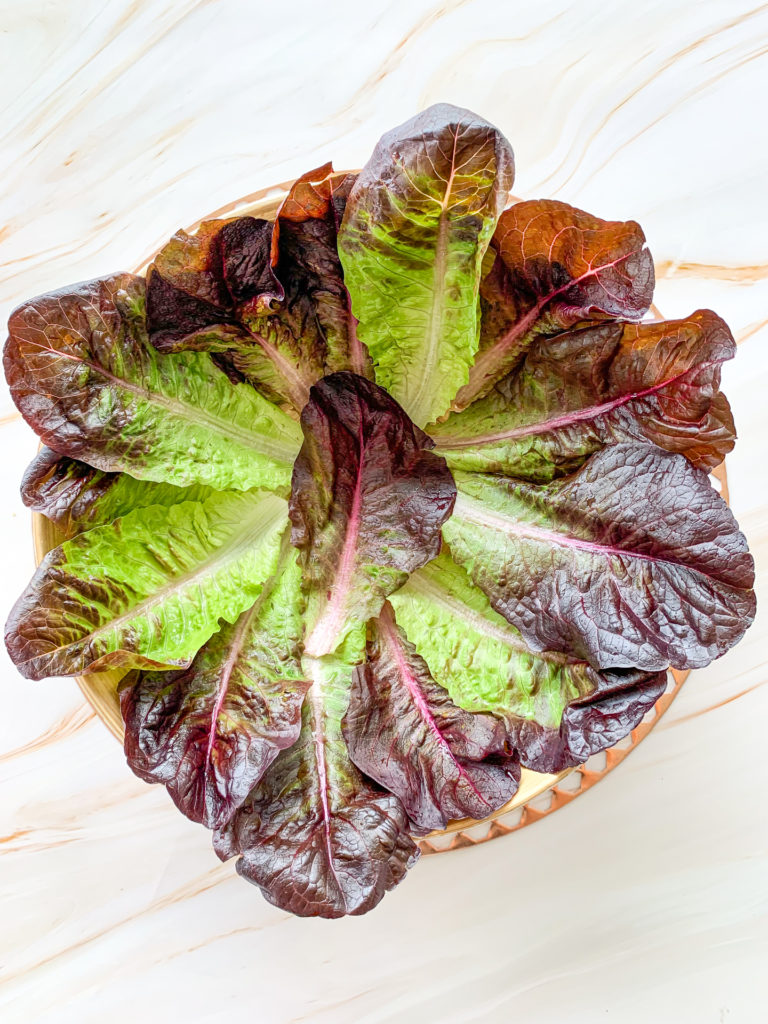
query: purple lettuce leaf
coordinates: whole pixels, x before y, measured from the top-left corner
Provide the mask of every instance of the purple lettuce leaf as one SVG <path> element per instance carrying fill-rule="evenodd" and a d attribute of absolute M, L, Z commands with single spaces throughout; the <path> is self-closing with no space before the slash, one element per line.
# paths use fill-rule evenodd
<path fill-rule="evenodd" d="M 325 365 L 326 372 L 347 369 L 362 376 L 373 377 L 372 364 L 365 346 L 357 336 L 357 321 L 352 312 L 351 299 L 347 290 L 337 247 L 337 240 L 348 197 L 356 179 L 356 175 L 335 173 L 330 162 L 301 176 L 295 181 L 277 213 L 272 239 L 272 260 L 279 280 L 295 281 L 300 289 L 311 297 L 315 305 L 317 319 L 327 346 Z"/>
<path fill-rule="evenodd" d="M 365 662 L 355 668 L 349 706 L 342 726 L 349 753 L 356 766 L 401 800 L 410 818 L 420 830 L 444 829 L 449 820 L 466 817 L 478 819 L 488 816 L 512 798 L 519 784 L 520 767 L 517 753 L 510 749 L 503 721 L 491 714 L 466 712 L 453 703 L 447 691 L 433 679 L 426 664 L 395 623 L 391 608 L 386 603 L 379 617 L 369 624 L 370 635 Z"/>
<path fill-rule="evenodd" d="M 443 459 L 431 453 L 432 442 L 380 386 L 348 371 L 326 377 L 311 389 L 310 400 L 300 416 L 305 440 L 294 466 L 290 506 L 293 544 L 299 548 L 309 599 L 305 651 L 315 658 L 334 651 L 355 622 L 364 622 L 378 613 L 386 597 L 406 580 L 408 574 L 437 555 L 440 548 L 440 529 L 453 508 L 456 487 Z"/>
<path fill-rule="evenodd" d="M 597 672 L 583 660 L 552 651 L 532 652 L 519 632 L 493 609 L 485 594 L 473 585 L 464 569 L 446 552 L 412 575 L 404 586 L 390 597 L 398 624 L 427 665 L 433 679 L 448 691 L 454 704 L 474 713 L 489 712 L 503 721 L 508 743 L 518 752 L 522 766 L 532 770 L 553 773 L 586 761 L 587 757 L 615 743 L 633 729 L 666 688 L 666 672 L 650 673 L 629 669 Z"/>
<path fill-rule="evenodd" d="M 515 368 L 536 336 L 553 336 L 583 321 L 613 319 L 639 320 L 652 303 L 654 283 L 653 261 L 645 245 L 645 236 L 637 223 L 605 221 L 555 200 L 533 200 L 515 204 L 501 215 L 491 245 L 497 256 L 481 287 L 482 323 L 478 355 L 470 371 L 468 382 L 457 393 L 452 408 L 460 411 L 488 392 L 493 384 Z"/>
<path fill-rule="evenodd" d="M 188 817 L 212 829 L 227 823 L 279 753 L 297 740 L 301 725 L 301 708 L 308 685 L 300 665 L 302 624 L 301 577 L 286 531 L 280 563 L 274 576 L 266 584 L 255 604 L 232 625 L 226 624 L 205 644 L 186 671 L 136 673 L 121 686 L 121 705 L 125 726 L 125 751 L 130 768 L 149 783 L 164 783 L 176 806 Z"/>
<path fill-rule="evenodd" d="M 453 555 L 488 597 L 493 607 L 518 628 L 533 650 L 554 650 L 586 659 L 597 668 L 635 667 L 654 672 L 670 665 L 681 669 L 702 667 L 735 645 L 755 616 L 754 564 L 734 517 L 705 475 L 681 457 L 654 447 L 626 443 L 598 451 L 574 476 L 544 486 L 481 474 L 456 473 L 459 495 L 454 513 L 443 529 Z"/>
<path fill-rule="evenodd" d="M 5 631 L 5 646 L 22 675 L 34 679 L 121 667 L 150 668 L 187 667 L 203 644 L 220 628 L 222 619 L 232 623 L 257 600 L 264 582 L 274 573 L 283 532 L 287 524 L 287 503 L 276 495 L 255 491 L 215 491 L 204 501 L 185 501 L 171 506 L 153 505 L 135 509 L 113 522 L 88 530 L 52 549 L 42 560 L 28 586 L 10 612 Z"/>
<path fill-rule="evenodd" d="M 534 341 L 522 363 L 467 409 L 428 429 L 451 468 L 504 474 L 544 482 L 578 467 L 591 454 L 607 444 L 633 440 L 646 441 L 686 456 L 697 468 L 713 469 L 735 445 L 735 430 L 728 402 L 719 390 L 721 364 L 735 355 L 735 343 L 725 323 L 711 311 L 701 310 L 682 320 L 643 324 L 607 323 Z"/>
<path fill-rule="evenodd" d="M 349 700 L 352 663 L 363 655 L 361 629 L 336 656 L 304 660 L 304 670 L 311 683 L 303 706 L 301 735 L 295 744 L 281 753 L 229 823 L 214 833 L 214 849 L 223 860 L 238 855 L 237 873 L 259 886 L 269 903 L 300 916 L 338 917 L 361 914 L 373 908 L 404 876 L 420 854 L 409 834 L 407 814 L 399 800 L 364 778 L 350 759 L 340 725 Z"/>

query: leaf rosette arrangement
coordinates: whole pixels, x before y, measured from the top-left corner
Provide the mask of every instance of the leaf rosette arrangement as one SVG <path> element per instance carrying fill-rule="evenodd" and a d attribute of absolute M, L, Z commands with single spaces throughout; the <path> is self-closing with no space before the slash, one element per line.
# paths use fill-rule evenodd
<path fill-rule="evenodd" d="M 121 273 L 29 300 L 11 314 L 4 366 L 15 402 L 44 445 L 24 476 L 23 501 L 58 525 L 66 539 L 46 556 L 10 615 L 5 642 L 19 670 L 30 679 L 119 668 L 127 761 L 141 779 L 163 783 L 181 812 L 212 830 L 215 850 L 278 906 L 303 916 L 365 913 L 402 879 L 419 854 L 414 838 L 460 817 L 484 818 L 511 800 L 523 769 L 556 773 L 625 737 L 666 689 L 666 669 L 703 667 L 738 641 L 754 617 L 753 563 L 734 518 L 707 476 L 735 443 L 732 413 L 719 388 L 721 364 L 736 352 L 729 328 L 708 309 L 676 321 L 645 321 L 654 285 L 652 260 L 638 224 L 604 221 L 555 200 L 511 202 L 513 151 L 496 128 L 466 110 L 439 104 L 384 136 L 360 175 L 335 174 L 329 164 L 296 180 L 273 221 L 246 216 L 205 222 L 192 234 L 181 231 L 157 254 L 145 277 Z"/>

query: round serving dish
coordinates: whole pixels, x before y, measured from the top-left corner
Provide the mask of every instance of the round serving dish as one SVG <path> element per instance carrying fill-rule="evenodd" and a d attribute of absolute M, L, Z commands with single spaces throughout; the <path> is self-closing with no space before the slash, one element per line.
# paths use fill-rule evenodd
<path fill-rule="evenodd" d="M 592 758 L 584 765 L 555 774 L 545 774 L 523 769 L 519 788 L 513 799 L 489 817 L 478 822 L 468 819 L 452 822 L 443 832 L 435 832 L 419 841 L 423 853 L 430 854 L 478 844 L 519 829 L 557 810 L 591 787 L 620 763 L 637 744 L 643 740 L 670 705 L 689 673 L 672 671 L 667 690 L 631 734 L 614 747 Z M 119 741 L 123 742 L 124 730 L 116 688 L 127 670 L 112 670 L 75 677 L 76 682 L 96 714 Z M 250 194 L 203 217 L 186 230 L 192 232 L 205 220 L 248 215 L 272 219 L 293 182 L 288 181 Z M 36 564 L 65 538 L 60 530 L 41 513 L 32 512 L 32 529 Z M 712 474 L 713 480 L 727 502 L 727 482 L 724 463 Z M 143 274 L 154 257 L 153 252 L 134 272 Z"/>

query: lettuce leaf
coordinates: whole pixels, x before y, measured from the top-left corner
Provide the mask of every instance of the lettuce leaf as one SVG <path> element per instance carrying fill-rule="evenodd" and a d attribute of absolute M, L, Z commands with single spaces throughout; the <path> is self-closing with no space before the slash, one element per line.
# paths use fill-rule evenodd
<path fill-rule="evenodd" d="M 432 441 L 413 424 L 398 405 L 380 386 L 348 371 L 330 375 L 314 386 L 301 418 L 305 440 L 294 466 L 290 507 L 293 543 L 299 548 L 308 600 L 305 651 L 314 658 L 331 653 L 341 644 L 353 624 L 377 615 L 385 598 L 404 582 L 408 574 L 434 557 L 440 549 L 440 528 L 452 511 L 456 489 L 443 459 L 431 453 Z"/>
<path fill-rule="evenodd" d="M 458 496 L 454 515 L 443 527 L 453 555 L 486 594 L 494 608 L 518 628 L 533 650 L 555 650 L 583 658 L 598 668 L 632 667 L 654 671 L 671 665 L 679 669 L 703 667 L 730 648 L 741 637 L 754 617 L 754 563 L 732 514 L 703 472 L 695 469 L 683 458 L 654 447 L 625 443 L 599 451 L 574 476 L 545 486 L 480 474 L 456 473 Z"/>
<path fill-rule="evenodd" d="M 260 492 L 217 492 L 203 502 L 183 502 L 169 508 L 157 505 L 136 509 L 114 523 L 96 528 L 67 541 L 47 554 L 9 616 L 5 639 L 10 656 L 22 674 L 34 679 L 123 666 L 152 668 L 188 666 L 197 651 L 219 627 L 219 619 L 232 622 L 257 599 L 263 583 L 274 571 L 282 533 L 287 523 L 287 504 L 282 498 Z"/>
<path fill-rule="evenodd" d="M 233 624 L 226 624 L 202 647 L 187 671 L 145 672 L 127 680 L 121 688 L 121 706 L 126 728 L 125 751 L 130 768 L 145 781 L 165 784 L 176 806 L 190 818 L 212 828 L 226 824 L 281 751 L 297 741 L 301 724 L 301 708 L 308 685 L 301 668 L 302 605 L 300 571 L 286 531 L 280 563 L 274 576 L 265 585 L 255 604 Z"/>
<path fill-rule="evenodd" d="M 349 194 L 356 178 L 353 174 L 336 174 L 330 162 L 299 177 L 291 187 L 277 214 L 272 240 L 272 257 L 278 279 L 293 282 L 297 289 L 311 297 L 326 347 L 323 372 L 328 373 L 347 369 L 361 376 L 373 377 L 371 360 L 364 344 L 360 341 L 337 247 L 337 239 Z"/>
<path fill-rule="evenodd" d="M 435 682 L 446 689 L 456 705 L 473 713 L 489 712 L 503 720 L 507 744 L 518 752 L 522 766 L 535 771 L 553 773 L 584 762 L 590 755 L 616 743 L 633 729 L 666 688 L 666 672 L 644 673 L 633 670 L 596 671 L 583 660 L 552 651 L 532 652 L 519 632 L 494 610 L 484 593 L 473 585 L 467 574 L 446 552 L 411 576 L 404 586 L 390 598 L 397 622 L 426 664 Z"/>
<path fill-rule="evenodd" d="M 400 798 L 412 822 L 421 830 L 443 829 L 451 818 L 485 818 L 511 799 L 519 785 L 520 769 L 517 752 L 509 746 L 503 721 L 493 715 L 468 713 L 455 705 L 444 688 L 431 677 L 428 667 L 397 626 L 387 604 L 379 617 L 371 622 L 366 661 L 354 672 L 350 701 L 343 725 L 344 736 L 351 756 L 357 767 Z"/>
<path fill-rule="evenodd" d="M 335 174 L 330 163 L 297 179 L 280 208 L 275 223 L 250 217 L 203 223 L 194 235 L 179 231 L 156 258 L 149 272 L 148 301 L 150 336 L 154 345 L 162 352 L 193 350 L 219 353 L 227 369 L 254 385 L 269 398 L 299 413 L 308 399 L 310 385 L 327 373 L 347 369 L 370 376 L 370 360 L 359 338 L 336 246 L 337 234 L 354 175 Z"/>
<path fill-rule="evenodd" d="M 451 469 L 499 473 L 544 482 L 577 468 L 588 456 L 608 444 L 638 439 L 684 455 L 698 468 L 713 469 L 735 445 L 735 429 L 728 402 L 719 390 L 721 363 L 735 355 L 736 345 L 726 324 L 710 310 L 700 310 L 683 320 L 643 324 L 611 323 L 566 333 L 534 342 L 520 366 L 498 383 L 485 397 L 428 429 Z"/>
<path fill-rule="evenodd" d="M 286 490 L 300 437 L 296 423 L 246 385 L 232 385 L 205 354 L 188 353 L 172 358 L 160 355 L 147 342 L 144 309 L 145 284 L 142 278 L 120 274 L 33 299 L 13 311 L 3 361 L 12 396 L 25 419 L 51 449 L 105 471 L 126 471 L 136 478 L 178 485 L 202 484 L 219 488 Z"/>
<path fill-rule="evenodd" d="M 360 336 L 374 361 L 377 383 L 387 389 L 419 427 L 443 415 L 468 376 L 478 345 L 478 297 L 482 260 L 514 179 L 513 153 L 507 141 L 492 125 L 466 110 L 439 103 L 383 136 L 351 190 L 339 236 L 339 250 Z"/>
<path fill-rule="evenodd" d="M 94 527 L 109 523 L 135 509 L 155 505 L 171 506 L 184 501 L 203 501 L 214 493 L 210 486 L 195 484 L 182 488 L 172 484 L 138 480 L 125 473 L 112 473 L 98 470 L 78 460 L 60 455 L 44 446 L 29 465 L 22 480 L 21 497 L 26 506 L 50 519 L 69 537 Z"/>
<path fill-rule="evenodd" d="M 654 285 L 653 261 L 645 245 L 645 236 L 637 223 L 605 221 L 558 201 L 535 200 L 515 204 L 501 215 L 491 244 L 496 258 L 482 285 L 482 328 L 478 355 L 470 371 L 467 383 L 457 392 L 451 408 L 459 411 L 489 391 L 493 384 L 514 369 L 535 337 L 556 335 L 582 321 L 618 318 L 638 321 L 651 305 Z"/>
<path fill-rule="evenodd" d="M 221 860 L 238 855 L 237 873 L 259 886 L 268 902 L 300 916 L 336 917 L 366 913 L 401 880 L 420 854 L 407 830 L 408 819 L 400 800 L 366 780 L 350 760 L 342 732 L 342 719 L 348 704 L 353 663 L 363 656 L 364 633 L 359 627 L 337 654 L 319 658 L 304 657 L 304 672 L 311 683 L 303 706 L 301 731 L 298 741 L 279 756 L 228 824 L 214 832 L 214 847 Z"/>

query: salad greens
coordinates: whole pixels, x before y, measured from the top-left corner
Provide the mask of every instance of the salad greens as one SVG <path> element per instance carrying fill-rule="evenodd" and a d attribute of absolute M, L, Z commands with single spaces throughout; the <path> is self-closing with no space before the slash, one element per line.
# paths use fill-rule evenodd
<path fill-rule="evenodd" d="M 606 221 L 554 200 L 508 201 L 515 162 L 501 132 L 470 112 L 441 103 L 383 136 L 361 174 L 339 174 L 327 163 L 296 180 L 272 221 L 249 216 L 205 221 L 193 232 L 180 231 L 158 252 L 145 277 L 120 273 L 28 300 L 11 317 L 3 364 L 14 400 L 44 445 L 22 479 L 23 502 L 58 525 L 65 539 L 45 557 L 7 620 L 6 646 L 22 674 L 33 679 L 123 667 L 120 691 L 128 763 L 140 778 L 164 785 L 182 813 L 212 830 L 215 850 L 278 907 L 300 915 L 329 917 L 365 913 L 401 880 L 420 852 L 414 838 L 460 817 L 488 817 L 513 797 L 523 769 L 557 773 L 626 737 L 664 691 L 668 668 L 702 667 L 737 643 L 754 618 L 753 563 L 733 516 L 706 476 L 734 446 L 735 430 L 719 371 L 736 349 L 727 325 L 708 309 L 671 322 L 645 319 L 653 296 L 653 262 L 638 224 Z"/>

